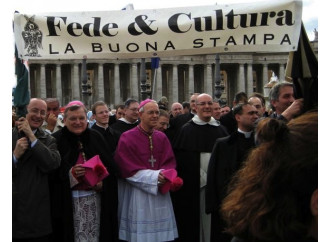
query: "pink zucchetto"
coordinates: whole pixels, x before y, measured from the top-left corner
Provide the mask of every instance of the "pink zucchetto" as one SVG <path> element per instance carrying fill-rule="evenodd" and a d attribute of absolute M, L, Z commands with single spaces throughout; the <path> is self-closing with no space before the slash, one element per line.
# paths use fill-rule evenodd
<path fill-rule="evenodd" d="M 66 108 L 73 106 L 81 106 L 85 107 L 85 106 L 82 102 L 78 100 L 76 100 L 69 102 L 66 106 Z"/>
<path fill-rule="evenodd" d="M 151 99 L 147 99 L 143 101 L 142 101 L 139 106 L 138 108 L 139 110 L 143 107 L 148 103 L 151 102 L 155 102 L 155 101 Z"/>

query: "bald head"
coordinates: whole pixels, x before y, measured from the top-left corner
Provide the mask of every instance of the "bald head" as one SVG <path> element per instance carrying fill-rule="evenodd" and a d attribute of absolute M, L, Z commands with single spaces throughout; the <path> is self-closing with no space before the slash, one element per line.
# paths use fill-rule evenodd
<path fill-rule="evenodd" d="M 203 93 L 204 94 L 200 94 L 197 98 L 196 106 L 196 110 L 198 117 L 202 120 L 206 122 L 208 122 L 211 120 L 212 114 L 212 110 L 213 102 L 212 98 L 209 94 Z"/>
<path fill-rule="evenodd" d="M 171 113 L 173 117 L 175 117 L 183 113 L 183 107 L 181 103 L 176 102 L 172 104 L 171 109 Z"/>
<path fill-rule="evenodd" d="M 29 103 L 27 107 L 28 114 L 27 112 L 26 118 L 28 121 L 31 128 L 31 129 L 35 129 L 40 127 L 45 119 L 47 112 L 47 105 L 45 101 L 41 99 L 36 98 L 32 98 Z"/>
<path fill-rule="evenodd" d="M 197 93 L 195 93 L 191 95 L 190 100 L 190 108 L 193 113 L 196 113 L 196 103 L 197 97 L 201 94 Z"/>

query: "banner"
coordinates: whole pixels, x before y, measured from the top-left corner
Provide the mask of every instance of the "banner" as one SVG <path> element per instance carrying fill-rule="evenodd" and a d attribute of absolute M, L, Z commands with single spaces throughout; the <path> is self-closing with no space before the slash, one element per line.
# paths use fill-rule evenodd
<path fill-rule="evenodd" d="M 146 10 L 114 11 L 102 12 L 77 12 L 32 14 L 14 13 L 14 25 L 15 39 L 20 57 L 24 59 L 81 59 L 86 55 L 88 59 L 140 58 L 217 53 L 250 52 L 287 52 L 296 50 L 299 37 L 302 14 L 302 1 L 276 1 L 193 7 Z"/>

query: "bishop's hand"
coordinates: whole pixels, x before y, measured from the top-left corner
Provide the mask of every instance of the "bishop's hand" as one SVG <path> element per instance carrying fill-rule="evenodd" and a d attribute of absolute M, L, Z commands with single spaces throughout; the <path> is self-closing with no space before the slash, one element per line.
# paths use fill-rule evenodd
<path fill-rule="evenodd" d="M 158 176 L 158 186 L 163 186 L 161 185 L 165 184 L 166 180 L 165 176 L 160 172 Z"/>

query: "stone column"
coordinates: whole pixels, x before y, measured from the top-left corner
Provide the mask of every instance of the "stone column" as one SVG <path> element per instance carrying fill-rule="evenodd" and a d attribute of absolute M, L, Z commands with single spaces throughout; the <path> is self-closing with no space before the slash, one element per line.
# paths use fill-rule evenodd
<path fill-rule="evenodd" d="M 268 77 L 268 64 L 263 64 L 263 77 L 262 75 L 263 79 L 262 79 L 263 81 L 263 87 L 269 82 Z"/>
<path fill-rule="evenodd" d="M 73 76 L 72 81 L 73 79 L 72 86 L 72 100 L 80 100 L 80 90 L 79 73 L 79 68 L 78 63 L 74 63 L 76 64 L 73 64 Z"/>
<path fill-rule="evenodd" d="M 248 64 L 247 71 L 247 96 L 250 96 L 253 92 L 253 75 L 252 64 L 250 64 L 252 63 Z"/>
<path fill-rule="evenodd" d="M 280 82 L 286 81 L 285 80 L 285 69 L 284 64 L 280 64 L 279 69 L 279 77 L 278 77 Z"/>
<path fill-rule="evenodd" d="M 45 64 L 41 64 L 40 78 L 40 82 L 39 97 L 42 98 L 46 98 L 46 79 Z"/>
<path fill-rule="evenodd" d="M 244 64 L 239 64 L 239 71 L 237 83 L 237 92 L 246 92 L 245 81 L 244 68 Z"/>
<path fill-rule="evenodd" d="M 136 100 L 139 100 L 138 83 L 138 70 L 137 65 L 136 63 L 132 63 L 131 66 L 131 97 Z"/>
<path fill-rule="evenodd" d="M 115 97 L 114 99 L 115 103 L 113 104 L 117 105 L 122 103 L 121 99 L 120 90 L 120 81 L 119 68 L 119 64 L 117 63 L 115 63 L 114 70 L 114 83 Z"/>
<path fill-rule="evenodd" d="M 103 65 L 104 64 L 100 63 L 98 65 L 98 76 L 97 87 L 97 91 L 98 95 L 96 95 L 98 97 L 98 101 L 102 101 L 106 100 L 104 98 L 104 78 Z M 93 95 L 95 95 L 96 94 L 94 92 Z"/>
<path fill-rule="evenodd" d="M 212 77 L 212 65 L 210 64 L 208 64 L 204 66 L 205 71 L 204 74 L 205 72 L 204 79 L 204 92 L 212 96 L 213 98 L 213 94 Z"/>
<path fill-rule="evenodd" d="M 189 84 L 188 89 L 188 101 L 189 99 L 191 94 L 194 93 L 194 66 L 195 65 L 191 64 L 189 66 L 188 76 L 189 76 L 188 86 Z"/>
<path fill-rule="evenodd" d="M 173 64 L 172 77 L 172 96 L 173 94 L 172 99 L 173 99 L 172 102 L 176 102 L 180 101 L 177 99 L 179 99 L 178 92 L 178 68 L 176 64 Z"/>
<path fill-rule="evenodd" d="M 160 63 L 159 66 L 155 71 L 157 72 L 156 81 L 156 86 L 155 99 L 153 100 L 159 101 L 162 96 L 162 68 Z"/>
<path fill-rule="evenodd" d="M 58 64 L 56 66 L 56 86 L 55 91 L 56 95 L 55 95 L 58 100 L 59 100 L 61 106 L 62 104 L 63 106 L 62 95 L 62 91 L 61 74 L 61 66 L 62 65 Z"/>

